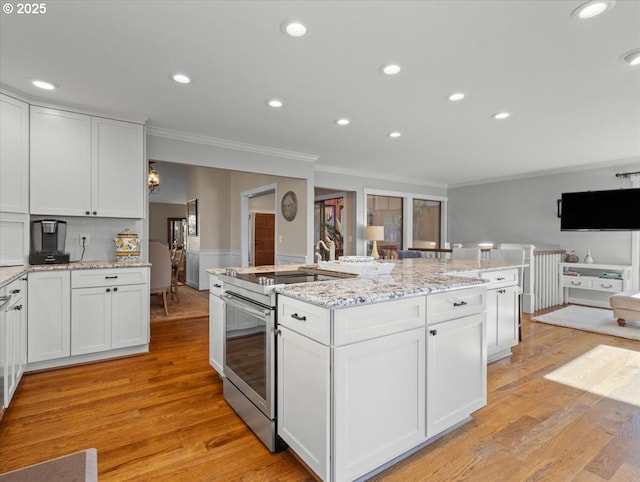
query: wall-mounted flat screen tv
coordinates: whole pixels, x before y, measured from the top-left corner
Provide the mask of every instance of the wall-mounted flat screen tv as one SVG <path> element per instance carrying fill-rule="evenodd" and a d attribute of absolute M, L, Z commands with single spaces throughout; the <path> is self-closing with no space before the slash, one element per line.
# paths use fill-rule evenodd
<path fill-rule="evenodd" d="M 640 188 L 563 193 L 560 206 L 561 226 L 561 231 L 588 230 L 615 231 L 640 230 Z"/>

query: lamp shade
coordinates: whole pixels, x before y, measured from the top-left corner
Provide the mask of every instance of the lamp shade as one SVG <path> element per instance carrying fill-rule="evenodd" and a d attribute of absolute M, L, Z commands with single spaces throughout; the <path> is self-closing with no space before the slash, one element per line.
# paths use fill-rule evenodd
<path fill-rule="evenodd" d="M 384 240 L 384 226 L 367 226 L 365 230 L 365 240 Z"/>

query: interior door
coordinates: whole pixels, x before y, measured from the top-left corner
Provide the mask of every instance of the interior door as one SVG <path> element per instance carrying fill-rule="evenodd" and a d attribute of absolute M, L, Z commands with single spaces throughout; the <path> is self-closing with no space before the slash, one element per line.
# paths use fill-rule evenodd
<path fill-rule="evenodd" d="M 275 231 L 275 214 L 259 213 L 254 213 L 254 266 L 274 265 Z"/>

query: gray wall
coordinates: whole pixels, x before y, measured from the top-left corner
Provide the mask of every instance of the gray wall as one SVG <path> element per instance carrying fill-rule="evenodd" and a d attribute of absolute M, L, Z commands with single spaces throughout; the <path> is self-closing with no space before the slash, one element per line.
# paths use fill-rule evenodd
<path fill-rule="evenodd" d="M 522 243 L 533 244 L 537 247 L 558 247 L 569 250 L 574 249 L 582 262 L 588 247 L 596 263 L 619 264 L 631 264 L 631 232 L 560 232 L 560 219 L 556 215 L 556 202 L 563 192 L 625 188 L 631 187 L 630 180 L 615 178 L 617 172 L 640 171 L 640 159 L 634 159 L 617 165 L 541 176 L 517 180 L 453 188 L 449 189 L 448 238 L 451 243 L 474 243 L 487 241 L 497 243 Z M 640 206 L 628 206 L 627 209 L 640 209 Z"/>

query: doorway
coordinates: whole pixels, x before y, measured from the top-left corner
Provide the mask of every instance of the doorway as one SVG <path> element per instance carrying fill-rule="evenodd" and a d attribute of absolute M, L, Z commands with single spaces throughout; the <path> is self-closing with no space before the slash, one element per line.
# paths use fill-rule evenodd
<path fill-rule="evenodd" d="M 275 265 L 275 214 L 271 213 L 256 213 L 251 213 L 252 227 L 253 251 L 251 257 L 254 266 Z"/>

